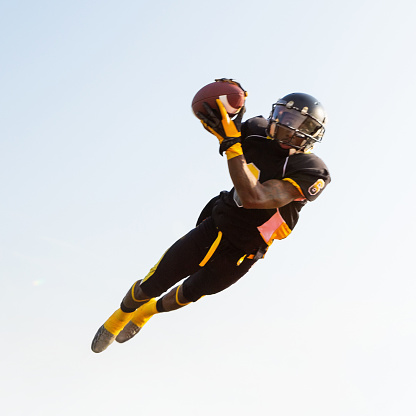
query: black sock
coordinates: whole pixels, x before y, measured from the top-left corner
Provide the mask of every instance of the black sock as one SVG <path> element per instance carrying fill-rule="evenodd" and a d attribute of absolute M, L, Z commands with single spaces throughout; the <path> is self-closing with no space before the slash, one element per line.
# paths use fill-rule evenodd
<path fill-rule="evenodd" d="M 163 306 L 163 302 L 162 301 L 163 297 L 159 299 L 158 300 L 156 303 L 156 307 L 157 311 L 161 313 L 162 312 L 166 312 L 166 311 Z"/>
<path fill-rule="evenodd" d="M 120 306 L 120 308 L 123 312 L 127 313 L 131 313 L 135 311 L 136 309 L 126 307 L 123 302 L 122 302 Z"/>

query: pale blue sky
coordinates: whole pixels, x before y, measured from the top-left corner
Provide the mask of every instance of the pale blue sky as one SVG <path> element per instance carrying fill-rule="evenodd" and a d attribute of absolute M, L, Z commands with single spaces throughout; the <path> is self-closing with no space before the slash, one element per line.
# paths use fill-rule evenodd
<path fill-rule="evenodd" d="M 10 416 L 102 415 L 119 414 L 224 415 L 281 414 L 287 416 L 415 415 L 416 329 L 414 250 L 415 221 L 412 211 L 414 202 L 413 131 L 416 62 L 414 49 L 416 5 L 409 1 L 244 1 L 234 2 L 214 0 L 205 4 L 189 1 L 99 1 L 0 1 L 0 295 L 2 335 L 0 393 L 3 414 Z M 273 101 L 289 92 L 302 91 L 319 97 L 330 115 L 327 133 L 316 151 L 329 167 L 334 180 L 317 201 L 305 207 L 295 232 L 285 241 L 275 243 L 264 260 L 233 288 L 178 311 L 154 317 L 139 336 L 125 345 L 114 345 L 98 356 L 89 350 L 95 331 L 118 306 L 127 289 L 157 261 L 164 250 L 194 224 L 205 201 L 231 185 L 225 159 L 219 156 L 217 141 L 203 130 L 189 107 L 196 90 L 220 76 L 238 79 L 249 92 L 246 117 L 268 115 Z"/>

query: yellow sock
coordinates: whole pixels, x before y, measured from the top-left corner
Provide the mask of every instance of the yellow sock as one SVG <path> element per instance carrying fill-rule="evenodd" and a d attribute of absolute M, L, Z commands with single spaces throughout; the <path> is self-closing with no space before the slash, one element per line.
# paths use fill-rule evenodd
<path fill-rule="evenodd" d="M 127 313 L 123 312 L 121 309 L 117 309 L 104 324 L 105 329 L 107 330 L 114 335 L 117 335 L 124 327 L 130 320 L 133 314 L 134 313 Z"/>
<path fill-rule="evenodd" d="M 158 313 L 156 306 L 157 299 L 153 298 L 135 311 L 131 320 L 134 324 L 140 327 L 143 327 L 154 314 Z"/>

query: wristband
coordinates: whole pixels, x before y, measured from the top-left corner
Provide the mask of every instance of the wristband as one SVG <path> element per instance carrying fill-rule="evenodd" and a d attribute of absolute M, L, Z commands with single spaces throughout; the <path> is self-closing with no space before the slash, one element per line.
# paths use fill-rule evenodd
<path fill-rule="evenodd" d="M 244 154 L 242 148 L 241 143 L 235 143 L 235 144 L 228 148 L 226 151 L 227 160 L 229 160 L 233 158 Z"/>

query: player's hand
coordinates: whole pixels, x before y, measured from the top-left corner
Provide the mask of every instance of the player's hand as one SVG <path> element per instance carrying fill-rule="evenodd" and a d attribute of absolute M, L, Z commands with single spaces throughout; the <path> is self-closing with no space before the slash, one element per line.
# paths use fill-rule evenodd
<path fill-rule="evenodd" d="M 234 144 L 240 142 L 242 118 L 245 112 L 245 106 L 241 107 L 237 115 L 232 120 L 230 117 L 221 101 L 218 99 L 216 100 L 219 110 L 220 111 L 214 110 L 206 103 L 204 103 L 204 108 L 207 114 L 197 113 L 197 115 L 206 130 L 207 130 L 218 138 L 220 145 L 220 154 L 221 154 Z"/>

